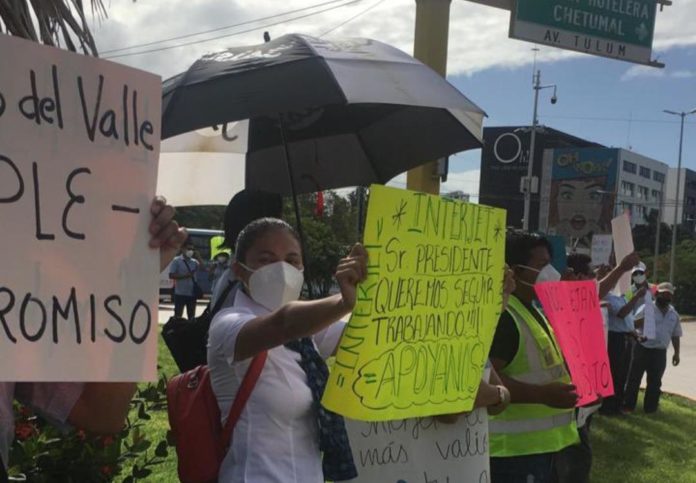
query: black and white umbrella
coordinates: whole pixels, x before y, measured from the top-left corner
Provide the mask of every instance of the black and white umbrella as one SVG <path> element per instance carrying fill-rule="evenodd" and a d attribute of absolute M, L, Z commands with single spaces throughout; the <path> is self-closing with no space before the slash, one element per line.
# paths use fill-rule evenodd
<path fill-rule="evenodd" d="M 386 182 L 408 169 L 467 149 L 480 147 L 484 112 L 433 70 L 406 54 L 388 45 L 370 39 L 327 40 L 292 34 L 255 46 L 230 49 L 201 57 L 187 71 L 163 82 L 162 139 L 171 138 L 162 148 L 171 151 L 233 152 L 246 154 L 245 184 L 247 188 L 290 194 Z"/>

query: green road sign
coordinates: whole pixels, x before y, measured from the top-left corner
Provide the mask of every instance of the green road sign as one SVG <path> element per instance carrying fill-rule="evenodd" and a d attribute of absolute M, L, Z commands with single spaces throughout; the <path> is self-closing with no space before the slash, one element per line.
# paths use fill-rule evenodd
<path fill-rule="evenodd" d="M 655 65 L 651 60 L 651 53 L 657 6 L 657 0 L 518 0 L 511 16 L 510 37 L 518 39 L 642 64 Z"/>

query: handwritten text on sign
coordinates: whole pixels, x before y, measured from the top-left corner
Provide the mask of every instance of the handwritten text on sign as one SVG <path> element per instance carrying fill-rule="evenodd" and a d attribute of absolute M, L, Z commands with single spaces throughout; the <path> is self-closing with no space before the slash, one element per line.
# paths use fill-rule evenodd
<path fill-rule="evenodd" d="M 488 417 L 485 409 L 477 409 L 460 417 L 455 424 L 441 424 L 430 417 L 382 422 L 360 422 L 352 420 L 346 421 L 350 442 L 359 476 L 350 482 L 359 483 L 387 482 L 392 483 L 485 483 L 490 482 L 489 471 Z"/>
<path fill-rule="evenodd" d="M 0 34 L 0 59 L 13 59 L 10 67 L 0 69 L 0 223 L 2 227 L 0 250 L 4 255 L 0 283 L 0 349 L 4 363 L 0 365 L 0 380 L 137 380 L 156 377 L 156 302 L 158 255 L 148 248 L 149 205 L 154 194 L 157 170 L 161 89 L 159 77 L 107 62 Z"/>
<path fill-rule="evenodd" d="M 373 186 L 370 195 L 364 242 L 369 254 L 368 279 L 358 287 L 358 301 L 340 344 L 323 403 L 329 409 L 358 420 L 388 420 L 469 411 L 472 407 L 501 307 L 505 226 L 505 211 L 404 190 Z"/>
<path fill-rule="evenodd" d="M 597 400 L 598 395 L 605 397 L 613 395 L 614 391 L 605 341 L 602 317 L 598 299 L 596 282 L 591 281 L 582 282 L 548 282 L 535 285 L 535 290 L 543 307 L 544 311 L 552 326 L 570 371 L 573 383 L 576 385 L 579 396 L 578 407 Z"/>

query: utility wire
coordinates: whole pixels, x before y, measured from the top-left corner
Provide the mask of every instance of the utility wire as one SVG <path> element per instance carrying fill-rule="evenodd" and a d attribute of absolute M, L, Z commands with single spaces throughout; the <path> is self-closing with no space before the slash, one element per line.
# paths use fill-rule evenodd
<path fill-rule="evenodd" d="M 129 46 L 102 51 L 101 54 L 106 54 L 119 52 L 155 45 L 162 43 L 194 37 L 200 35 L 221 31 L 272 19 L 298 13 L 332 4 L 343 2 L 347 0 L 332 0 L 301 8 L 288 11 L 281 13 L 224 26 L 211 29 L 183 35 L 168 38 L 139 44 L 134 44 Z"/>
<path fill-rule="evenodd" d="M 373 9 L 386 1 L 387 0 L 379 0 L 372 5 L 353 16 L 339 24 L 333 27 L 319 35 L 320 38 L 342 27 Z"/>
<path fill-rule="evenodd" d="M 232 33 L 204 39 L 168 46 L 136 52 L 119 54 L 102 57 L 105 59 L 109 59 L 153 53 L 202 43 L 243 34 L 268 28 L 277 25 L 303 19 L 326 12 L 364 1 L 365 0 L 351 0 L 345 3 L 327 8 L 317 11 L 287 19 L 282 20 L 256 27 Z"/>
<path fill-rule="evenodd" d="M 558 119 L 581 120 L 601 121 L 610 122 L 631 122 L 648 123 L 671 124 L 679 124 L 680 120 L 668 120 L 646 119 L 624 118 L 595 117 L 575 116 L 567 116 L 539 115 L 538 118 L 551 119 Z M 685 124 L 696 124 L 696 122 L 685 122 Z"/>

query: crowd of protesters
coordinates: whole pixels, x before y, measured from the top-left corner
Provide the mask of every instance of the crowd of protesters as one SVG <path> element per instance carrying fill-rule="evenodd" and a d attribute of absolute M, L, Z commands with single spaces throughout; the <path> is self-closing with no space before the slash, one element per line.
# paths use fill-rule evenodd
<path fill-rule="evenodd" d="M 592 463 L 590 431 L 594 411 L 609 416 L 622 416 L 635 410 L 641 379 L 648 374 L 643 408 L 647 414 L 658 410 L 669 345 L 674 346 L 672 364 L 679 365 L 680 319 L 671 301 L 676 290 L 670 283 L 648 284 L 645 267 L 634 252 L 612 267 L 592 267 L 589 256 L 576 254 L 567 256 L 568 269 L 562 274 L 552 266 L 553 246 L 542 236 L 513 230 L 506 236 L 504 302 L 489 354 L 490 380 L 481 382 L 475 407 L 488 407 L 491 479 L 494 483 L 543 482 L 588 482 Z M 305 483 L 349 480 L 357 474 L 343 418 L 321 407 L 320 399 L 329 374 L 325 359 L 333 355 L 356 300 L 356 287 L 367 275 L 368 252 L 358 243 L 338 265 L 335 274 L 340 292 L 312 302 L 299 300 L 304 282 L 302 245 L 294 229 L 281 218 L 283 207 L 279 196 L 244 191 L 230 202 L 225 218 L 225 244 L 233 253 L 215 260 L 210 274 L 214 281 L 212 300 L 223 302 L 209 329 L 208 354 L 212 388 L 224 423 L 253 362 L 262 356 L 263 369 L 234 429 L 234 437 L 220 468 L 219 482 L 286 482 Z M 552 328 L 536 296 L 534 284 L 565 280 L 596 280 L 598 298 L 602 301 L 608 353 L 615 395 L 578 408 L 579 397 Z M 0 408 L 4 436 L 0 448 L 4 462 L 11 439 L 11 400 L 19 398 L 55 420 L 98 432 L 113 432 L 122 425 L 135 384 L 4 384 L 0 386 L 3 404 Z M 204 266 L 191 244 L 185 244 L 169 270 L 175 282 L 175 312 L 193 319 L 196 297 L 195 272 Z M 173 220 L 173 210 L 158 199 L 153 203 L 152 248 L 162 247 L 162 266 L 166 266 L 186 236 Z M 631 272 L 631 290 L 626 294 L 617 293 L 618 279 Z M 654 337 L 645 337 L 645 320 L 651 317 L 655 326 Z M 456 421 L 457 414 L 438 417 L 444 423 Z"/>

